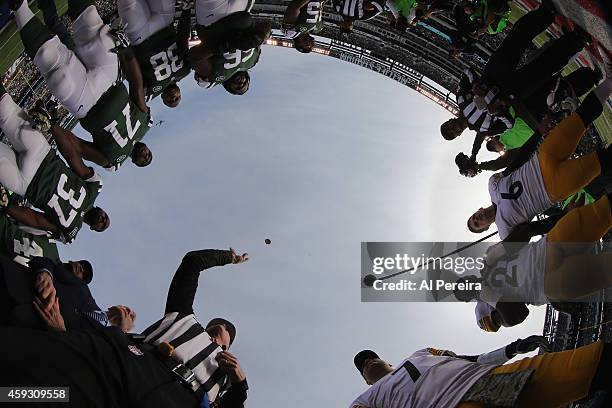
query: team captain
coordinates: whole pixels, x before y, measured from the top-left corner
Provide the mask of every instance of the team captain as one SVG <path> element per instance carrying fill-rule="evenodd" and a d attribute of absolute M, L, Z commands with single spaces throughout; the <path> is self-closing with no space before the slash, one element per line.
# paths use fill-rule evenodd
<path fill-rule="evenodd" d="M 140 142 L 150 127 L 150 114 L 145 102 L 143 80 L 136 59 L 128 54 L 121 57 L 122 66 L 130 86 L 129 92 L 120 80 L 120 69 L 115 48 L 115 42 L 109 31 L 109 27 L 103 23 L 92 1 L 88 0 L 69 0 L 68 13 L 73 22 L 75 51 L 71 51 L 34 16 L 26 1 L 14 0 L 12 4 L 15 11 L 15 17 L 26 53 L 40 70 L 54 96 L 79 120 L 81 124 L 92 136 L 93 143 L 75 137 L 72 141 L 82 158 L 114 171 L 130 156 L 137 166 L 146 166 L 151 162 L 152 154 L 146 145 Z"/>

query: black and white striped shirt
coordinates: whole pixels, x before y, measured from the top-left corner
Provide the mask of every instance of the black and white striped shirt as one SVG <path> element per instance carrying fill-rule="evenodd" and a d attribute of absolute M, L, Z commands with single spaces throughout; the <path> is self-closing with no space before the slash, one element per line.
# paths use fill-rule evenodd
<path fill-rule="evenodd" d="M 464 72 L 461 79 L 457 93 L 457 103 L 461 113 L 468 120 L 468 127 L 478 133 L 485 132 L 490 132 L 494 134 L 499 134 L 514 126 L 514 118 L 509 115 L 494 115 L 488 112 L 486 106 L 497 99 L 499 96 L 499 90 L 495 87 L 489 88 L 479 105 L 476 100 L 478 97 L 473 94 L 472 89 L 474 82 L 478 79 L 477 75 L 473 70 L 468 68 Z"/>
<path fill-rule="evenodd" d="M 377 0 L 333 0 L 333 5 L 336 12 L 344 17 L 346 17 L 355 20 L 367 20 L 372 18 L 381 13 L 384 9 L 385 1 Z"/>
<path fill-rule="evenodd" d="M 220 392 L 224 390 L 228 384 L 226 375 L 221 371 L 215 358 L 222 350 L 221 346 L 211 340 L 208 334 L 193 314 L 184 314 L 176 312 L 171 312 L 145 330 L 142 334 L 145 336 L 144 342 L 157 346 L 161 343 L 168 343 L 175 348 L 172 356 L 178 363 L 182 363 L 193 371 L 202 391 L 206 392 L 210 401 L 215 401 Z"/>

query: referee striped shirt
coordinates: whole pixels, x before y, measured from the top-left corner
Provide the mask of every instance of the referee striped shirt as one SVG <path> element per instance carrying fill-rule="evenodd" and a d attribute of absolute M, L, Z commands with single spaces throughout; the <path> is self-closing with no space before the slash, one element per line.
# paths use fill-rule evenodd
<path fill-rule="evenodd" d="M 494 134 L 499 134 L 514 126 L 514 120 L 511 116 L 499 115 L 493 115 L 485 108 L 483 109 L 478 107 L 472 89 L 474 82 L 478 79 L 477 75 L 473 70 L 468 68 L 464 72 L 462 76 L 457 94 L 457 103 L 462 115 L 468 120 L 468 127 L 478 133 L 485 132 L 491 132 Z M 487 105 L 497 99 L 499 95 L 499 90 L 495 87 L 491 87 L 483 98 L 483 102 Z"/>
<path fill-rule="evenodd" d="M 210 401 L 215 401 L 219 393 L 229 386 L 226 375 L 221 371 L 215 357 L 223 350 L 218 344 L 212 341 L 202 325 L 197 320 L 194 314 L 185 314 L 174 312 L 168 314 L 141 333 L 145 336 L 144 342 L 155 345 L 165 342 L 174 347 L 173 357 L 178 363 L 182 363 L 193 371 L 202 391 L 206 392 Z"/>
<path fill-rule="evenodd" d="M 383 11 L 385 2 L 384 1 L 366 0 L 333 0 L 333 5 L 336 12 L 344 17 L 347 17 L 354 20 L 367 20 L 372 18 L 379 14 Z M 370 4 L 374 8 L 372 9 L 367 8 Z"/>

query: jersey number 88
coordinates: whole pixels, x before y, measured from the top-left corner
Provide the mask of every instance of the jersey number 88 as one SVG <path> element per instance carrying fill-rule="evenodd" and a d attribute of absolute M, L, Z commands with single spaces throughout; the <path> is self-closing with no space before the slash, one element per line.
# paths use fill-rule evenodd
<path fill-rule="evenodd" d="M 177 44 L 173 43 L 167 50 L 158 53 L 150 57 L 150 62 L 157 80 L 162 81 L 167 79 L 174 73 L 180 70 L 183 66 L 183 61 L 179 60 L 179 57 L 177 53 Z"/>

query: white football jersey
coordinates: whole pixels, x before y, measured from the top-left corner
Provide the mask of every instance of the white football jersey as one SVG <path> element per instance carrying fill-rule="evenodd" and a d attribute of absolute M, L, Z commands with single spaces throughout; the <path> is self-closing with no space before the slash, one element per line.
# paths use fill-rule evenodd
<path fill-rule="evenodd" d="M 349 407 L 361 406 L 372 408 L 456 408 L 460 403 L 463 397 L 476 381 L 494 369 L 498 365 L 477 363 L 455 357 L 432 354 L 432 349 L 423 349 L 416 352 L 398 365 L 396 369 L 371 386 L 352 403 Z M 415 383 L 408 370 L 403 367 L 406 361 L 410 361 L 421 375 Z"/>
<path fill-rule="evenodd" d="M 538 306 L 550 303 L 544 292 L 544 276 L 546 264 L 546 249 L 547 237 L 545 236 L 537 242 L 528 243 L 513 256 L 505 256 L 491 265 L 489 274 L 483 275 L 483 287 L 480 293 L 480 299 L 494 307 L 503 296 L 505 301 L 517 301 Z"/>
<path fill-rule="evenodd" d="M 492 201 L 497 207 L 495 221 L 501 240 L 505 239 L 515 226 L 532 220 L 536 215 L 540 214 L 553 205 L 545 188 L 540 169 L 538 157 L 534 154 L 530 160 L 509 175 L 504 177 L 499 173 L 492 175 L 489 180 L 489 193 Z"/>

